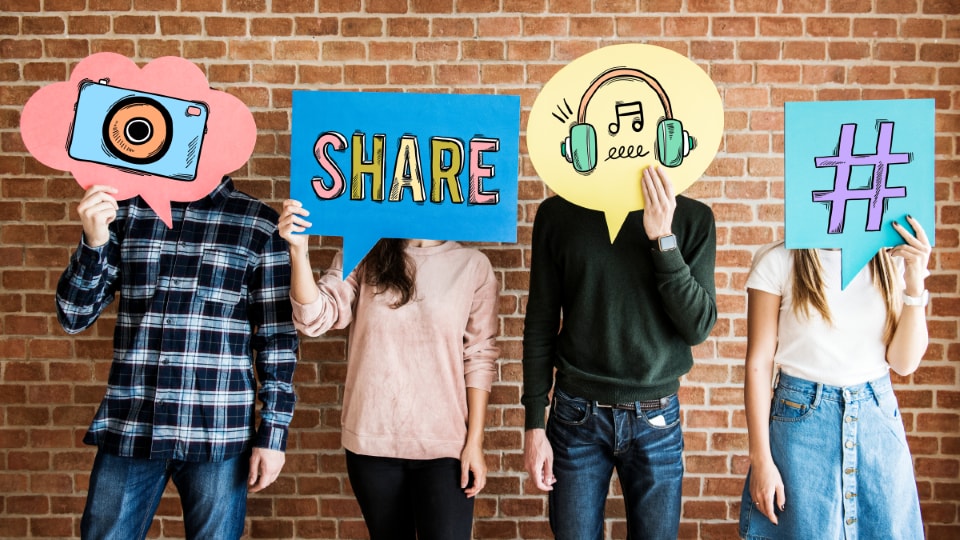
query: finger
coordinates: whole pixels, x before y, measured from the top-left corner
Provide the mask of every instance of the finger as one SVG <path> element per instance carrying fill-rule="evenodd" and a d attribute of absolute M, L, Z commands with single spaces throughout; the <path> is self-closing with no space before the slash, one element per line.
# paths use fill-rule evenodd
<path fill-rule="evenodd" d="M 108 207 L 115 210 L 118 209 L 118 204 L 115 199 L 108 195 L 99 193 L 96 193 L 90 197 L 86 197 L 79 202 L 77 208 L 78 213 L 82 215 L 83 213 L 88 212 L 92 209 L 102 206 Z"/>
<path fill-rule="evenodd" d="M 484 489 L 486 482 L 486 476 L 484 472 L 480 470 L 474 471 L 473 484 L 470 489 L 466 491 L 468 497 L 473 497 L 477 495 Z"/>
<path fill-rule="evenodd" d="M 674 189 L 672 183 L 665 170 L 658 166 L 657 168 L 662 178 L 663 182 L 664 193 L 668 200 L 674 199 L 675 197 Z"/>
<path fill-rule="evenodd" d="M 547 486 L 551 489 L 556 482 L 556 478 L 553 472 L 553 461 L 552 454 L 545 459 L 543 468 L 544 480 Z"/>
<path fill-rule="evenodd" d="M 785 507 L 785 493 L 783 484 L 778 484 L 776 488 L 776 500 L 778 504 L 778 507 L 782 512 Z"/>
<path fill-rule="evenodd" d="M 533 475 L 535 481 L 536 487 L 542 491 L 549 491 L 553 488 L 549 487 L 552 485 L 548 481 L 549 474 L 545 463 L 541 464 L 538 464 L 535 475 Z"/>
<path fill-rule="evenodd" d="M 905 217 L 909 223 L 914 230 L 916 238 L 925 246 L 930 246 L 930 242 L 927 234 L 922 226 L 916 219 L 909 215 Z"/>
<path fill-rule="evenodd" d="M 761 505 L 764 514 L 773 524 L 777 525 L 778 519 L 775 510 L 775 492 L 771 492 L 770 494 L 766 496 L 762 499 Z"/>
<path fill-rule="evenodd" d="M 919 240 L 914 236 L 902 225 L 898 221 L 893 221 L 892 225 L 896 231 L 906 243 L 908 245 L 916 247 L 922 246 Z"/>
<path fill-rule="evenodd" d="M 658 207 L 659 202 L 657 198 L 655 183 L 651 175 L 651 167 L 647 167 L 642 174 L 642 178 L 641 187 L 646 209 L 653 210 Z"/>
<path fill-rule="evenodd" d="M 461 462 L 461 473 L 460 486 L 462 490 L 468 487 L 469 481 L 470 465 L 466 462 Z"/>
<path fill-rule="evenodd" d="M 294 216 L 291 220 L 293 224 L 305 228 L 312 226 L 312 223 L 302 218 Z"/>
<path fill-rule="evenodd" d="M 664 186 L 664 180 L 659 167 L 651 166 L 647 169 L 651 171 L 651 179 L 655 191 L 655 195 L 659 202 L 665 202 L 666 198 Z"/>
<path fill-rule="evenodd" d="M 119 190 L 116 187 L 108 185 L 94 185 L 89 187 L 85 192 L 84 198 L 101 193 L 117 194 Z"/>

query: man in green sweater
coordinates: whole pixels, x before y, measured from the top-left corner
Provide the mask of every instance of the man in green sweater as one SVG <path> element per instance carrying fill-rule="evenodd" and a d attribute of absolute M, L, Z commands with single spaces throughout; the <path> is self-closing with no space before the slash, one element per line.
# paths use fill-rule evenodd
<path fill-rule="evenodd" d="M 629 538 L 676 540 L 681 509 L 683 443 L 677 394 L 679 378 L 691 369 L 693 361 L 691 347 L 707 339 L 717 317 L 714 279 L 716 236 L 713 214 L 705 204 L 675 194 L 662 168 L 651 166 L 644 171 L 641 182 L 646 209 L 629 213 L 614 242 L 610 243 L 603 212 L 582 208 L 556 196 L 541 203 L 534 224 L 529 298 L 525 318 L 523 367 L 525 420 L 525 467 L 539 489 L 549 492 L 550 525 L 557 540 L 602 540 L 604 507 L 614 467 L 617 471 L 625 502 Z M 553 397 L 549 422 L 544 421 L 552 387 Z"/>

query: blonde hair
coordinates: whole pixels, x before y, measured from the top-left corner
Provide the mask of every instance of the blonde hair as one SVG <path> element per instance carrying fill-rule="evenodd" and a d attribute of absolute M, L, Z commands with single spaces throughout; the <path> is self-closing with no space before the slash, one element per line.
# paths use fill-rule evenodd
<path fill-rule="evenodd" d="M 825 322 L 832 323 L 831 315 L 826 300 L 823 283 L 823 269 L 816 249 L 797 249 L 792 251 L 794 259 L 793 308 L 796 315 L 809 318 L 811 308 L 818 312 Z M 897 325 L 902 304 L 900 296 L 896 292 L 897 288 L 896 267 L 892 258 L 886 250 L 881 249 L 869 263 L 873 282 L 882 295 L 886 308 L 886 318 L 883 336 L 885 343 L 889 344 Z"/>

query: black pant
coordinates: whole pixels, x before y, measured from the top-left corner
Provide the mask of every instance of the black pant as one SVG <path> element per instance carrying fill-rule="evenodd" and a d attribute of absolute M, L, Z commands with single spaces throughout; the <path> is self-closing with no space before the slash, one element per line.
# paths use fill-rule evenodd
<path fill-rule="evenodd" d="M 346 451 L 346 461 L 349 478 L 372 540 L 469 540 L 472 536 L 472 527 L 474 498 L 467 498 L 460 486 L 460 460 L 452 458 L 425 460 L 401 459 L 361 455 Z"/>

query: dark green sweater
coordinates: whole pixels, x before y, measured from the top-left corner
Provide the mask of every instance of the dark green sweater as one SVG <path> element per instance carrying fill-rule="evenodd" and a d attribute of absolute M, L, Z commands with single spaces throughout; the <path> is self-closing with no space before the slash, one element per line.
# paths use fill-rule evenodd
<path fill-rule="evenodd" d="M 556 370 L 557 386 L 570 394 L 606 404 L 660 398 L 677 391 L 680 377 L 689 371 L 693 363 L 691 347 L 705 340 L 716 322 L 715 275 L 716 232 L 712 211 L 705 204 L 679 195 L 672 226 L 679 248 L 662 254 L 646 236 L 642 224 L 643 210 L 631 212 L 611 245 L 603 212 L 586 209 L 556 196 L 541 203 L 534 223 L 529 297 L 526 312 L 523 345 L 524 404 L 526 411 L 526 429 L 544 428 L 546 406 Z"/>

